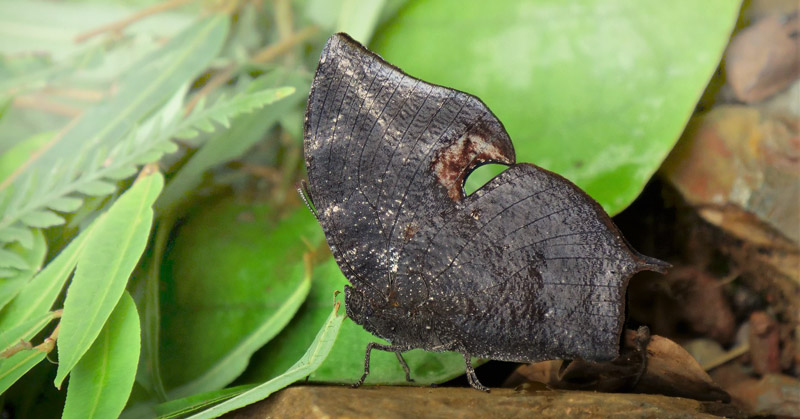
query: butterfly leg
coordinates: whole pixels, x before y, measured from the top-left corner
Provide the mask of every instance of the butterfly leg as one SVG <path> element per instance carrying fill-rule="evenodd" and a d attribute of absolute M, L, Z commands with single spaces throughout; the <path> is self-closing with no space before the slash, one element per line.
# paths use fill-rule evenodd
<path fill-rule="evenodd" d="M 466 374 L 470 385 L 475 389 L 486 392 L 490 392 L 490 389 L 486 387 L 480 383 L 477 377 L 474 369 L 471 362 L 470 355 L 464 352 L 464 356 L 466 365 Z"/>
<path fill-rule="evenodd" d="M 372 349 L 376 349 L 388 352 L 394 352 L 397 356 L 406 374 L 406 379 L 410 381 L 410 370 L 402 357 L 401 352 L 408 350 L 410 348 L 403 346 L 385 345 L 374 342 L 370 342 L 367 346 L 366 350 L 364 368 L 364 372 L 361 378 L 357 382 L 352 385 L 353 388 L 357 388 L 363 384 L 370 371 L 370 358 Z"/>
<path fill-rule="evenodd" d="M 634 381 L 629 385 L 629 389 L 633 390 L 647 371 L 648 358 L 647 347 L 651 339 L 651 335 L 649 327 L 645 326 L 640 326 L 637 331 L 636 336 L 636 347 L 642 358 L 642 361 Z"/>
<path fill-rule="evenodd" d="M 296 189 L 300 197 L 305 204 L 309 211 L 313 214 L 315 218 L 320 219 L 313 204 L 313 199 L 308 189 L 308 185 L 305 180 L 301 180 L 299 184 Z"/>
<path fill-rule="evenodd" d="M 402 355 L 402 351 L 397 350 L 399 351 L 395 351 L 396 356 L 402 367 L 405 373 L 405 378 L 407 382 L 414 382 L 414 381 L 410 376 L 410 369 Z"/>

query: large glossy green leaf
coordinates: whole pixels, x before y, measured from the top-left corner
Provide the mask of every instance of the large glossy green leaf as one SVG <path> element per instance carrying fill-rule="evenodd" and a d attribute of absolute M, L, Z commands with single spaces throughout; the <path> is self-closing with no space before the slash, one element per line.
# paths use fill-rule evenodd
<path fill-rule="evenodd" d="M 161 275 L 166 285 L 162 299 L 162 331 L 161 364 L 166 386 L 174 388 L 169 393 L 170 398 L 181 397 L 222 387 L 237 377 L 245 368 L 251 355 L 284 328 L 305 299 L 310 281 L 303 258 L 309 244 L 315 246 L 322 241 L 322 235 L 313 216 L 306 211 L 295 211 L 285 218 L 274 208 L 264 203 L 239 203 L 230 197 L 209 205 L 191 217 L 178 231 L 173 248 L 164 262 L 170 269 Z"/>
<path fill-rule="evenodd" d="M 324 322 L 330 306 L 332 293 L 336 290 L 343 291 L 347 281 L 332 258 L 314 269 L 312 290 L 306 302 L 287 328 L 254 357 L 253 366 L 240 381 L 247 382 L 263 381 L 281 373 L 289 367 L 292 361 L 305 351 L 318 329 Z M 326 361 L 308 377 L 312 381 L 351 384 L 357 381 L 363 373 L 365 348 L 369 342 L 387 343 L 377 338 L 349 319 L 344 322 L 340 336 Z M 436 353 L 419 350 L 412 350 L 404 354 L 416 385 L 423 385 L 443 382 L 464 373 L 464 360 L 462 355 L 454 353 Z M 372 351 L 370 374 L 365 384 L 407 385 L 404 373 L 394 354 L 381 351 Z"/>
<path fill-rule="evenodd" d="M 59 353 L 59 363 L 55 381 L 57 387 L 88 350 L 98 335 L 122 294 L 131 274 L 146 246 L 153 220 L 152 206 L 163 186 L 163 176 L 156 172 L 139 178 L 129 190 L 124 193 L 98 221 L 92 229 L 84 250 L 79 256 L 75 273 L 65 300 L 58 345 Z"/>
<path fill-rule="evenodd" d="M 267 398 L 271 394 L 307 376 L 317 369 L 328 356 L 335 342 L 344 318 L 344 313 L 339 313 L 340 303 L 336 303 L 330 314 L 324 322 L 313 340 L 301 358 L 288 369 L 275 378 L 218 405 L 190 417 L 191 419 L 212 418 Z"/>
<path fill-rule="evenodd" d="M 133 385 L 138 363 L 140 347 L 140 332 L 139 317 L 133 300 L 126 291 L 122 296 L 96 340 L 71 373 L 68 385 L 66 401 L 62 418 L 113 418 L 119 416 L 127 401 Z"/>
<path fill-rule="evenodd" d="M 674 0 L 564 0 L 468 2 L 444 0 L 410 2 L 392 22 L 379 30 L 371 45 L 386 59 L 416 77 L 471 93 L 481 98 L 503 122 L 515 144 L 518 162 L 532 162 L 561 174 L 578 184 L 613 214 L 621 210 L 634 199 L 674 145 L 720 59 L 737 15 L 740 1 L 722 0 Z M 492 174 L 483 172 L 481 179 L 469 179 L 482 185 Z"/>

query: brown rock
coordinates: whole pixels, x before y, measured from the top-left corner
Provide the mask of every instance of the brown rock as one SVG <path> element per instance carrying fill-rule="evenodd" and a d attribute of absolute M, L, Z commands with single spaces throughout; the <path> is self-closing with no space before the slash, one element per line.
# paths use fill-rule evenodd
<path fill-rule="evenodd" d="M 683 136 L 662 167 L 662 172 L 670 183 L 676 188 L 689 204 L 698 208 L 702 217 L 739 238 L 758 246 L 768 246 L 777 250 L 796 252 L 800 239 L 800 143 L 800 126 L 795 117 L 785 113 L 778 114 L 764 113 L 757 108 L 742 106 L 718 106 L 708 113 L 693 117 L 688 124 Z"/>
<path fill-rule="evenodd" d="M 760 380 L 746 379 L 727 389 L 730 393 L 736 405 L 746 409 L 753 413 L 768 415 L 777 415 L 789 417 L 800 417 L 800 380 L 786 375 L 770 374 L 765 376 Z"/>
<path fill-rule="evenodd" d="M 641 374 L 642 361 L 640 351 L 624 350 L 621 356 L 613 361 L 601 363 L 575 360 L 566 365 L 561 361 L 547 361 L 519 366 L 503 386 L 515 385 L 528 380 L 544 383 L 551 388 L 577 390 L 622 391 L 656 394 L 710 401 L 729 401 L 730 397 L 720 388 L 685 349 L 668 339 L 658 336 L 652 336 L 647 346 L 646 370 Z M 626 349 L 634 346 L 635 332 L 626 330 Z"/>
<path fill-rule="evenodd" d="M 742 416 L 741 412 L 727 405 L 654 395 L 617 394 L 571 391 L 519 391 L 508 389 L 494 389 L 488 394 L 467 388 L 379 387 L 363 387 L 355 390 L 348 387 L 314 386 L 298 386 L 285 389 L 265 400 L 232 413 L 226 417 L 235 418 L 275 418 L 292 417 L 315 418 L 403 418 L 410 417 L 469 418 L 566 417 L 622 417 L 633 418 L 656 417 L 662 418 L 711 417 L 722 415 L 730 417 Z"/>
<path fill-rule="evenodd" d="M 797 41 L 796 34 L 800 27 L 797 8 L 786 14 L 773 14 L 763 18 L 743 30 L 732 39 L 724 59 L 728 82 L 739 100 L 749 103 L 758 102 L 787 87 L 800 75 L 800 45 Z"/>

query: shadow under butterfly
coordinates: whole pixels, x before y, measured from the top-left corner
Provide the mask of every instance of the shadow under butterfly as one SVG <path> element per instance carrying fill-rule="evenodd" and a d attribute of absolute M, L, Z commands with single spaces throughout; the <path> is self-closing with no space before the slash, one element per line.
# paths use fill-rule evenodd
<path fill-rule="evenodd" d="M 466 93 L 428 83 L 407 75 L 344 34 L 334 34 L 324 47 L 311 89 L 305 117 L 304 150 L 309 182 L 307 192 L 335 259 L 352 286 L 345 286 L 346 315 L 391 345 L 371 343 L 367 346 L 363 376 L 354 386 L 362 385 L 368 374 L 371 349 L 395 352 L 410 382 L 410 371 L 401 353 L 418 347 L 430 351 L 455 351 L 464 355 L 469 383 L 476 389 L 488 391 L 476 378 L 470 356 L 522 363 L 556 359 L 610 360 L 618 356 L 624 317 L 625 293 L 630 276 L 645 269 L 663 273 L 670 265 L 635 252 L 597 202 L 565 178 L 531 164 L 515 162 L 514 146 L 500 121 L 478 98 Z M 485 163 L 507 164 L 509 168 L 467 197 L 463 183 L 471 171 Z"/>

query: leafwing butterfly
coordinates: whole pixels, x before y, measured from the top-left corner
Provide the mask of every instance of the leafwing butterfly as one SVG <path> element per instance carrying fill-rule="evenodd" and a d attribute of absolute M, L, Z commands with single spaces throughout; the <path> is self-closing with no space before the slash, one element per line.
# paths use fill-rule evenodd
<path fill-rule="evenodd" d="M 391 345 L 372 343 L 367 346 L 364 374 L 356 385 L 362 384 L 368 373 L 371 349 L 395 352 L 410 379 L 402 353 L 415 347 L 431 351 L 455 351 L 464 354 L 468 380 L 475 389 L 487 390 L 476 378 L 470 356 L 520 362 L 559 359 L 611 360 L 618 355 L 627 283 L 632 275 L 643 270 L 664 271 L 669 265 L 634 251 L 599 205 L 576 186 L 559 175 L 530 164 L 516 163 L 513 145 L 501 122 L 476 96 L 412 78 L 344 34 L 334 34 L 324 47 L 310 92 L 304 125 L 304 153 L 309 182 L 307 191 L 336 261 L 352 285 L 345 288 L 346 312 L 351 319 Z M 474 193 L 466 196 L 463 183 L 472 170 L 485 163 L 501 163 L 509 167 Z"/>

